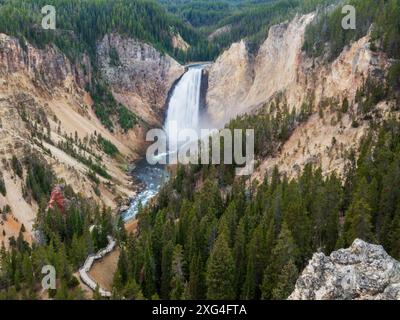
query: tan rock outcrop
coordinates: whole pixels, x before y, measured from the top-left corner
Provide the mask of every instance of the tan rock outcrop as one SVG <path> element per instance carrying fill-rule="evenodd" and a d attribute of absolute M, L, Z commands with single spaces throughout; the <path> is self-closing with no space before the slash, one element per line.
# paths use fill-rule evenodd
<path fill-rule="evenodd" d="M 323 99 L 334 98 L 340 100 L 347 97 L 353 100 L 357 90 L 361 87 L 368 75 L 378 76 L 387 67 L 387 60 L 383 54 L 372 52 L 369 47 L 369 36 L 364 37 L 345 48 L 338 58 L 330 64 L 320 58 L 316 59 L 308 58 L 302 50 L 306 26 L 313 21 L 315 14 L 311 13 L 303 16 L 297 16 L 291 21 L 271 27 L 267 38 L 253 58 L 246 48 L 245 42 L 235 43 L 219 57 L 214 65 L 209 70 L 210 75 L 209 90 L 207 97 L 208 111 L 211 118 L 217 122 L 223 119 L 222 115 L 236 116 L 238 112 L 247 112 L 265 104 L 274 96 L 279 93 L 283 94 L 289 106 L 299 108 L 304 100 L 313 94 L 314 98 L 313 102 L 316 107 Z"/>
<path fill-rule="evenodd" d="M 249 52 L 243 39 L 240 43 L 235 43 L 217 59 L 216 63 L 210 68 L 209 92 L 207 98 L 209 116 L 216 123 L 225 122 L 229 117 L 233 117 L 240 113 L 249 111 L 263 104 L 278 92 L 291 89 L 297 83 L 299 70 L 301 66 L 301 50 L 305 28 L 315 15 L 310 14 L 303 16 L 298 16 L 289 23 L 284 23 L 271 27 L 267 38 L 254 58 Z"/>
<path fill-rule="evenodd" d="M 315 253 L 302 273 L 296 283 L 295 289 L 288 299 L 293 300 L 400 300 L 400 263 L 388 255 L 382 246 L 370 244 L 357 238 L 350 247 L 346 249 L 342 249 L 332 252 L 328 257 L 322 253 Z"/>
<path fill-rule="evenodd" d="M 165 104 L 169 91 L 173 84 L 184 72 L 184 68 L 172 58 L 169 55 L 160 53 L 153 47 L 147 44 L 131 39 L 122 37 L 117 34 L 110 34 L 105 36 L 99 43 L 97 49 L 97 54 L 102 76 L 112 87 L 113 93 L 117 100 L 125 105 L 145 120 L 151 124 L 160 124 L 163 119 L 163 115 Z M 111 50 L 117 53 L 119 62 L 113 65 L 111 61 L 110 55 Z"/>
<path fill-rule="evenodd" d="M 232 44 L 229 50 L 226 50 L 216 61 L 212 66 L 208 68 L 209 72 L 209 81 L 207 94 L 208 116 L 215 124 L 220 125 L 232 118 L 242 110 L 243 102 L 247 96 L 251 88 L 253 81 L 253 77 L 252 58 L 247 49 L 245 41 Z"/>
<path fill-rule="evenodd" d="M 356 147 L 366 128 L 362 123 L 356 128 L 352 128 L 352 116 L 357 112 L 354 100 L 357 90 L 362 87 L 366 79 L 370 76 L 381 81 L 388 66 L 388 60 L 383 53 L 370 51 L 368 35 L 351 44 L 332 62 L 325 61 L 324 58 L 309 58 L 302 50 L 306 26 L 313 21 L 315 13 L 302 16 L 296 16 L 292 21 L 279 24 L 270 28 L 267 38 L 254 56 L 250 54 L 244 41 L 231 45 L 209 69 L 210 78 L 207 99 L 207 115 L 216 126 L 220 127 L 230 119 L 242 113 L 251 113 L 267 105 L 278 96 L 287 104 L 290 110 L 294 108 L 299 111 L 303 103 L 311 104 L 315 114 L 323 104 L 328 107 L 321 119 L 317 113 L 296 129 L 290 139 L 280 147 L 280 152 L 272 158 L 263 159 L 253 177 L 261 178 L 276 165 L 290 176 L 296 175 L 299 170 L 311 160 L 321 166 L 325 174 L 334 170 L 340 173 L 344 169 L 343 155 L 351 148 Z M 328 108 L 334 103 L 340 105 L 345 97 L 350 101 L 351 110 L 340 119 Z M 382 104 L 379 108 L 386 109 L 387 105 Z"/>
<path fill-rule="evenodd" d="M 89 57 L 83 54 L 74 64 L 59 50 L 54 46 L 46 46 L 40 49 L 28 43 L 21 43 L 18 39 L 0 33 L 0 171 L 5 172 L 6 187 L 9 191 L 6 196 L 0 196 L 0 207 L 10 205 L 12 214 L 31 233 L 34 220 L 37 210 L 37 204 L 24 198 L 22 187 L 24 180 L 13 177 L 7 166 L 13 154 L 22 160 L 29 150 L 39 153 L 53 169 L 57 177 L 64 180 L 73 187 L 75 191 L 106 205 L 116 208 L 120 199 L 127 199 L 135 194 L 135 189 L 126 169 L 130 161 L 138 158 L 143 144 L 144 128 L 141 124 L 126 133 L 117 129 L 112 133 L 103 126 L 92 109 L 92 98 L 83 88 L 92 81 L 92 68 Z M 114 35 L 106 38 L 99 45 L 99 58 L 102 73 L 111 86 L 117 99 L 128 106 L 141 118 L 153 124 L 161 121 L 165 101 L 172 83 L 184 72 L 183 67 L 170 57 L 162 54 L 149 45 Z M 90 169 L 87 165 L 61 148 L 58 143 L 63 143 L 68 139 L 72 139 L 75 151 L 83 156 L 98 160 L 106 169 L 111 178 L 107 179 L 98 175 L 99 185 L 95 184 L 88 176 Z M 98 134 L 111 142 L 118 148 L 120 154 L 116 159 L 104 153 L 96 142 Z M 121 65 L 109 67 L 110 59 L 108 51 L 110 47 L 116 47 Z M 36 132 L 42 132 L 50 137 L 51 141 L 37 137 Z M 90 151 L 78 147 L 83 143 Z"/>

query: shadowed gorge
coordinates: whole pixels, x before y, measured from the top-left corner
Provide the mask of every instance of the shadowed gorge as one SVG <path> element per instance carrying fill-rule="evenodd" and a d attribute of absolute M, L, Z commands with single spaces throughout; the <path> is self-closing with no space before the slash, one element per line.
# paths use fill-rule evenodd
<path fill-rule="evenodd" d="M 0 299 L 99 300 L 153 300 L 159 313 L 179 312 L 157 300 L 175 300 L 177 306 L 185 300 L 217 300 L 216 304 L 229 300 L 261 300 L 400 300 L 400 56 L 400 0 L 157 0 L 36 0 L 0 0 Z M 213 146 L 219 142 L 219 164 L 205 162 L 199 154 L 190 154 L 192 161 L 180 161 L 179 152 L 199 143 L 207 141 L 206 155 L 214 157 Z M 245 168 L 236 157 L 228 164 L 226 150 L 234 154 L 241 147 L 241 157 L 247 159 L 247 145 L 254 145 L 250 171 L 240 176 Z M 42 7 L 48 3 L 55 7 L 56 29 L 42 29 Z M 343 28 L 344 5 L 354 8 L 356 29 Z M 54 268 L 54 288 L 43 287 L 43 266 Z M 237 135 L 248 131 L 254 132 L 254 142 Z M 164 142 L 166 147 L 153 154 L 155 142 Z M 154 132 L 164 132 L 164 136 L 150 140 Z M 204 137 L 201 129 L 215 129 Z M 178 163 L 163 161 L 176 158 Z"/>

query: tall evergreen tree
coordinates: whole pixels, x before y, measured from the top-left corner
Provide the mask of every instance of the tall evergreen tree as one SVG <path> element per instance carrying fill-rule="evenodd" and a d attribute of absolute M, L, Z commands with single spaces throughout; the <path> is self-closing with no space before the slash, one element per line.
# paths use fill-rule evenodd
<path fill-rule="evenodd" d="M 234 288 L 234 263 L 226 235 L 220 234 L 217 239 L 210 255 L 207 265 L 206 281 L 207 285 L 207 298 L 212 300 L 225 299 L 235 299 Z"/>
<path fill-rule="evenodd" d="M 189 271 L 189 281 L 187 287 L 187 299 L 205 299 L 205 285 L 204 268 L 204 264 L 201 260 L 201 255 L 199 254 L 194 255 L 190 264 Z"/>
<path fill-rule="evenodd" d="M 291 258 L 283 268 L 281 272 L 277 278 L 277 283 L 275 287 L 272 291 L 272 299 L 279 300 L 286 300 L 291 293 L 293 292 L 298 275 L 298 270 L 295 264 L 293 259 Z"/>
<path fill-rule="evenodd" d="M 368 196 L 369 196 L 369 186 L 367 182 L 366 178 L 362 178 L 358 186 L 357 191 L 354 196 L 352 203 L 347 213 L 346 212 L 345 228 L 347 244 L 351 244 L 354 239 L 359 238 L 365 241 L 373 241 L 374 239 L 371 217 L 372 214 Z"/>
<path fill-rule="evenodd" d="M 263 299 L 267 299 L 274 298 L 274 289 L 276 296 L 281 295 L 283 291 L 286 295 L 284 288 L 290 288 L 292 285 L 294 270 L 293 265 L 298 257 L 298 249 L 294 241 L 291 233 L 287 226 L 286 222 L 284 221 L 275 246 L 272 252 L 271 262 L 265 269 L 263 282 L 261 288 Z M 282 277 L 279 276 L 286 267 L 286 274 Z M 283 280 L 289 281 L 286 283 L 279 282 Z"/>
<path fill-rule="evenodd" d="M 184 293 L 185 287 L 185 279 L 184 270 L 185 264 L 183 252 L 183 249 L 181 245 L 176 245 L 173 252 L 172 263 L 172 268 L 171 266 L 172 271 L 171 288 L 171 294 L 170 298 L 173 300 L 178 300 L 182 298 Z"/>
<path fill-rule="evenodd" d="M 168 241 L 163 248 L 162 252 L 161 265 L 161 282 L 160 297 L 163 299 L 168 299 L 171 288 L 172 272 L 173 246 L 173 245 L 172 241 Z"/>

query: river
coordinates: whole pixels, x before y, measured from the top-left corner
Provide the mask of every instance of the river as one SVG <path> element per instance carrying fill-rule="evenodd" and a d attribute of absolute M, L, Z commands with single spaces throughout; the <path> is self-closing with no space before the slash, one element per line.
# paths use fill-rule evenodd
<path fill-rule="evenodd" d="M 189 67 L 176 85 L 169 101 L 164 127 L 168 141 L 168 145 L 167 156 L 178 151 L 183 143 L 182 141 L 174 141 L 172 136 L 181 130 L 188 129 L 194 129 L 199 131 L 201 85 L 203 64 L 196 64 Z M 123 219 L 125 222 L 129 220 L 134 219 L 140 207 L 146 205 L 152 198 L 156 196 L 161 186 L 169 177 L 168 173 L 164 165 L 150 165 L 145 158 L 136 164 L 132 174 L 136 178 L 142 183 L 143 187 L 136 197 L 131 200 L 129 209 L 122 214 Z"/>

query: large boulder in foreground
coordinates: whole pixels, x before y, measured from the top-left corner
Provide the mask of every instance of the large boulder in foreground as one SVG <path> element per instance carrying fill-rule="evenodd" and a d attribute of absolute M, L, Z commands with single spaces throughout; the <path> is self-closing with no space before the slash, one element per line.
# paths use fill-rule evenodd
<path fill-rule="evenodd" d="M 330 256 L 326 256 L 322 253 L 315 253 L 309 263 L 300 276 L 296 283 L 295 289 L 289 297 L 290 300 L 342 300 L 346 299 L 365 300 L 370 299 L 387 300 L 400 299 L 400 263 L 387 254 L 381 245 L 369 244 L 357 238 L 349 248 L 332 252 Z"/>

